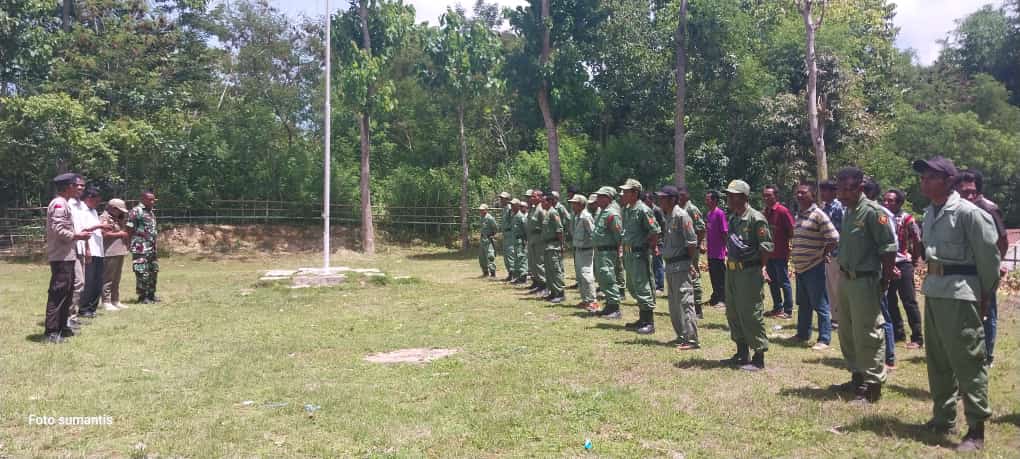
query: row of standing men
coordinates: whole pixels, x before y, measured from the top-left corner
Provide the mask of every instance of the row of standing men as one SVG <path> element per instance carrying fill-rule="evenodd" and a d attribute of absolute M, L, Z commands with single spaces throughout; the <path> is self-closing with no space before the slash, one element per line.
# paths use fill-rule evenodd
<path fill-rule="evenodd" d="M 901 249 L 895 215 L 867 195 L 864 173 L 855 167 L 841 170 L 834 185 L 844 208 L 838 229 L 813 199 L 817 184 L 803 182 L 797 187 L 798 217 L 777 246 L 772 235 L 777 229 L 766 216 L 749 205 L 750 186 L 742 180 L 731 181 L 725 191 L 730 214 L 726 220 L 723 293 L 726 316 L 736 353 L 725 362 L 749 371 L 763 370 L 768 343 L 763 316 L 790 318 L 778 293 L 790 298 L 789 281 L 777 275 L 771 256 L 777 252 L 792 254 L 797 274 L 799 313 L 797 340 L 809 339 L 813 312 L 818 312 L 820 337 L 815 349 L 827 349 L 828 290 L 841 305 L 838 312 L 840 347 L 852 376 L 848 383 L 833 385 L 830 389 L 851 394 L 855 403 L 877 403 L 887 376 L 886 351 L 894 342 L 885 298 L 891 284 L 908 282 L 897 265 Z M 689 202 L 686 190 L 668 185 L 655 193 L 662 216 L 641 200 L 642 184 L 630 178 L 622 186 L 618 204 L 614 187 L 603 187 L 587 198 L 576 193 L 568 199 L 572 212 L 562 205 L 556 192 L 529 191 L 525 202 L 500 193 L 503 211 L 501 228 L 484 204 L 478 208 L 482 216 L 479 262 L 484 276 L 495 277 L 495 236 L 502 231 L 507 281 L 518 285 L 531 278 L 530 293 L 542 293 L 547 301 L 558 303 L 565 300 L 563 256 L 570 236 L 581 303 L 595 318 L 620 319 L 624 287 L 639 305 L 639 319 L 625 326 L 642 334 L 654 334 L 655 260 L 661 256 L 669 289 L 669 308 L 679 350 L 697 349 L 700 283 L 698 259 L 705 226 L 700 212 Z M 981 449 L 984 443 L 984 422 L 990 415 L 987 392 L 989 355 L 985 340 L 985 326 L 998 284 L 1002 226 L 991 213 L 957 194 L 961 175 L 950 160 L 937 157 L 912 164 L 921 177 L 921 191 L 933 203 L 925 210 L 924 229 L 918 228 L 920 253 L 929 270 L 921 290 L 927 297 L 924 328 L 929 338 L 926 351 L 934 417 L 924 426 L 943 435 L 956 427 L 956 397 L 963 397 L 969 430 L 958 447 L 962 450 Z M 771 282 L 776 310 L 763 312 L 762 287 Z M 908 311 L 914 344 L 919 346 L 920 320 Z M 596 288 L 605 298 L 604 308 L 596 302 Z M 839 288 L 828 288 L 836 280 Z"/>

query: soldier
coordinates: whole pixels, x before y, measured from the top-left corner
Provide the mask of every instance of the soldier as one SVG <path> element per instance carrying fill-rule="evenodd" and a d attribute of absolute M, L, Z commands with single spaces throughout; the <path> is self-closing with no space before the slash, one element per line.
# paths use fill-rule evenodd
<path fill-rule="evenodd" d="M 893 276 L 893 264 L 897 248 L 888 217 L 879 204 L 867 198 L 863 192 L 864 175 L 860 169 L 849 167 L 840 171 L 837 177 L 839 198 L 846 208 L 840 233 L 838 261 L 843 279 L 839 292 L 841 308 L 838 333 L 842 352 L 852 375 L 851 381 L 832 388 L 841 391 L 854 393 L 854 403 L 875 403 L 881 398 L 881 385 L 886 381 L 884 338 L 892 340 L 892 336 L 884 337 L 884 320 L 880 299 L 881 293 Z"/>
<path fill-rule="evenodd" d="M 138 302 L 142 304 L 149 304 L 161 301 L 156 296 L 157 278 L 159 270 L 157 255 L 157 225 L 154 213 L 154 207 L 157 201 L 156 196 L 151 190 L 146 190 L 141 196 L 139 204 L 130 211 L 126 223 L 131 240 L 130 247 L 132 259 L 132 268 L 136 275 L 136 289 L 139 296 Z"/>
<path fill-rule="evenodd" d="M 520 230 L 523 224 L 523 219 L 520 212 L 521 210 L 520 201 L 515 198 L 510 201 L 511 210 L 507 218 L 509 219 L 509 228 L 503 232 L 504 241 L 509 240 L 510 244 L 505 253 L 510 253 L 510 259 L 513 261 L 509 268 L 509 278 L 511 284 L 517 284 L 521 283 L 522 272 L 521 257 L 522 244 L 521 241 L 522 233 Z"/>
<path fill-rule="evenodd" d="M 596 302 L 595 281 L 593 268 L 594 264 L 594 249 L 593 245 L 594 219 L 587 209 L 588 201 L 582 194 L 575 194 L 569 201 L 572 205 L 574 213 L 574 227 L 572 232 L 572 238 L 574 250 L 574 258 L 575 274 L 578 284 L 581 301 L 578 306 L 584 308 L 590 312 L 597 312 L 600 308 Z"/>
<path fill-rule="evenodd" d="M 529 197 L 530 203 L 530 212 L 528 216 L 526 229 L 528 237 L 528 251 L 529 269 L 532 279 L 532 283 L 527 293 L 545 295 L 546 283 L 544 260 L 544 242 L 542 238 L 542 226 L 546 213 L 542 205 L 542 193 L 534 189 Z"/>
<path fill-rule="evenodd" d="M 77 258 L 76 241 L 89 240 L 92 232 L 88 230 L 75 232 L 67 199 L 76 198 L 81 191 L 77 186 L 77 181 L 81 178 L 77 174 L 66 173 L 56 176 L 53 180 L 57 195 L 52 199 L 47 208 L 46 237 L 47 258 L 50 264 L 51 272 L 44 326 L 46 342 L 56 344 L 64 342 L 64 336 L 74 336 L 73 331 L 68 327 L 69 309 L 71 305 L 74 285 L 75 263 Z"/>
<path fill-rule="evenodd" d="M 742 180 L 732 180 L 725 190 L 730 213 L 728 221 L 727 252 L 727 271 L 725 278 L 726 315 L 732 339 L 737 345 L 737 353 L 723 362 L 750 371 L 757 371 L 764 368 L 764 353 L 769 349 L 763 318 L 763 284 L 770 281 L 766 266 L 771 252 L 774 248 L 768 222 L 762 213 L 750 207 L 748 203 L 750 186 Z M 748 355 L 754 350 L 753 358 Z"/>
<path fill-rule="evenodd" d="M 478 208 L 481 217 L 480 232 L 480 243 L 478 259 L 482 272 L 482 277 L 495 277 L 495 259 L 494 240 L 495 235 L 498 231 L 496 222 L 494 217 L 488 213 L 489 208 L 487 204 L 481 204 Z"/>
<path fill-rule="evenodd" d="M 519 212 L 515 215 L 513 232 L 517 240 L 517 270 L 518 276 L 513 284 L 517 285 L 526 283 L 530 272 L 529 267 L 527 229 L 527 221 L 529 213 L 529 207 L 527 199 L 519 201 Z"/>
<path fill-rule="evenodd" d="M 623 216 L 623 240 L 624 266 L 626 273 L 627 288 L 638 303 L 640 316 L 637 321 L 626 324 L 624 328 L 633 329 L 640 334 L 654 334 L 654 317 L 655 299 L 652 275 L 652 257 L 659 252 L 658 240 L 661 230 L 651 209 L 640 200 L 642 184 L 634 179 L 628 179 L 620 188 L 623 192 L 622 202 L 625 206 Z"/>
<path fill-rule="evenodd" d="M 600 210 L 597 201 L 598 194 L 593 193 L 588 196 L 588 203 L 587 208 L 590 214 L 594 219 L 597 215 Z"/>
<path fill-rule="evenodd" d="M 700 247 L 704 244 L 707 227 L 703 216 L 700 210 L 690 199 L 689 191 L 687 187 L 682 185 L 678 187 L 679 195 L 677 205 L 683 208 L 693 222 L 693 227 L 698 239 L 698 246 Z M 699 252 L 692 261 L 692 275 L 697 276 L 692 280 L 693 286 L 693 295 L 696 312 L 699 319 L 703 319 L 703 311 L 701 273 L 699 266 L 700 249 Z"/>
<path fill-rule="evenodd" d="M 553 303 L 560 303 L 565 300 L 563 255 L 564 247 L 564 222 L 560 212 L 556 208 L 557 203 L 553 192 L 546 192 L 544 196 L 543 207 L 545 215 L 542 225 L 542 239 L 545 245 L 543 249 L 544 263 L 546 274 L 546 287 L 549 293 L 542 298 Z"/>
<path fill-rule="evenodd" d="M 595 315 L 608 319 L 621 319 L 620 305 L 621 297 L 619 283 L 617 277 L 617 266 L 619 262 L 619 253 L 623 230 L 620 209 L 617 203 L 613 200 L 616 195 L 616 190 L 609 186 L 600 188 L 597 192 L 597 204 L 600 209 L 594 220 L 593 241 L 595 248 L 595 269 L 596 277 L 599 287 L 604 295 L 605 307 Z"/>
<path fill-rule="evenodd" d="M 665 215 L 662 255 L 665 265 L 664 271 L 668 282 L 669 292 L 668 296 L 671 322 L 677 335 L 677 350 L 690 350 L 699 348 L 696 310 L 694 302 L 692 281 L 698 276 L 694 272 L 698 267 L 691 264 L 697 257 L 699 249 L 698 240 L 691 217 L 678 205 L 680 190 L 673 186 L 666 186 L 656 193 L 659 205 Z"/>
<path fill-rule="evenodd" d="M 925 210 L 922 234 L 928 273 L 921 287 L 926 299 L 925 328 L 927 337 L 926 358 L 930 388 L 933 400 L 933 417 L 926 426 L 939 433 L 948 433 L 955 425 L 957 414 L 957 394 L 962 395 L 968 430 L 957 450 L 962 452 L 982 449 L 984 445 L 984 424 L 991 414 L 988 396 L 985 337 L 982 319 L 999 282 L 1000 253 L 996 244 L 998 237 L 994 221 L 991 216 L 953 191 L 953 181 L 957 171 L 952 161 L 936 155 L 933 159 L 915 161 L 912 166 L 921 176 L 921 192 L 932 202 Z"/>
<path fill-rule="evenodd" d="M 516 262 L 516 254 L 514 250 L 515 241 L 510 234 L 512 223 L 511 195 L 504 191 L 499 194 L 501 210 L 500 232 L 502 233 L 502 249 L 505 268 L 507 272 L 507 276 L 502 282 L 507 282 L 513 280 L 513 268 Z"/>

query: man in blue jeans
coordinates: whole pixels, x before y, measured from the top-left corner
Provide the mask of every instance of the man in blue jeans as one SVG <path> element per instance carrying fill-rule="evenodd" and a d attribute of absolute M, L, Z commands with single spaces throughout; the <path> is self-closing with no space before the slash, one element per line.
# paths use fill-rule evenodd
<path fill-rule="evenodd" d="M 796 273 L 797 283 L 797 302 L 798 306 L 797 333 L 793 339 L 799 341 L 806 342 L 810 339 L 813 315 L 817 312 L 818 318 L 819 337 L 813 349 L 821 351 L 828 349 L 831 341 L 831 321 L 828 298 L 826 290 L 826 261 L 839 242 L 839 234 L 826 213 L 815 204 L 814 192 L 815 184 L 808 182 L 802 182 L 797 186 L 795 194 L 799 209 L 795 223 L 791 255 Z"/>
<path fill-rule="evenodd" d="M 769 223 L 770 229 L 775 246 L 774 250 L 770 255 L 766 267 L 768 275 L 771 280 L 769 287 L 773 301 L 773 309 L 763 316 L 783 319 L 792 319 L 793 309 L 792 287 L 789 279 L 788 268 L 790 252 L 790 243 L 794 230 L 794 220 L 789 210 L 778 202 L 778 188 L 774 185 L 768 185 L 763 189 L 764 215 Z"/>

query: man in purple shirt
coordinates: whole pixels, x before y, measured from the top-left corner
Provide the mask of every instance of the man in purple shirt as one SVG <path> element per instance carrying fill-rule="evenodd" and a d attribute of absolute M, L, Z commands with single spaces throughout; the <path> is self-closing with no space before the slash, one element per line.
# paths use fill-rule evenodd
<path fill-rule="evenodd" d="M 725 277 L 726 241 L 728 230 L 728 225 L 725 212 L 718 207 L 720 196 L 719 192 L 714 190 L 708 192 L 705 197 L 706 211 L 706 247 L 701 249 L 703 253 L 707 254 L 709 271 L 712 288 L 712 292 L 709 302 L 713 307 L 725 307 Z"/>
<path fill-rule="evenodd" d="M 770 254 L 767 266 L 768 275 L 772 282 L 768 283 L 773 301 L 773 309 L 765 313 L 765 317 L 774 317 L 782 319 L 791 319 L 793 310 L 792 286 L 789 277 L 788 269 L 790 250 L 790 242 L 795 226 L 793 217 L 789 210 L 778 202 L 778 194 L 776 185 L 767 185 L 763 191 L 764 215 L 768 221 L 775 246 L 774 251 Z"/>

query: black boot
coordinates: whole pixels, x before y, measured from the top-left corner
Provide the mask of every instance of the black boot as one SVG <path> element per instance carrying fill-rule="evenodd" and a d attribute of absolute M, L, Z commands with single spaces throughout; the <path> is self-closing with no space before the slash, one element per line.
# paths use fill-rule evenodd
<path fill-rule="evenodd" d="M 489 271 L 489 277 L 491 278 L 495 278 L 496 274 L 496 273 L 495 269 L 493 269 Z"/>
<path fill-rule="evenodd" d="M 979 422 L 969 428 L 961 443 L 956 449 L 957 452 L 969 452 L 983 449 L 984 443 L 984 422 Z"/>
<path fill-rule="evenodd" d="M 852 375 L 851 381 L 842 384 L 834 385 L 830 386 L 830 390 L 847 393 L 855 393 L 859 387 L 864 385 L 863 378 L 863 374 L 855 371 Z"/>
<path fill-rule="evenodd" d="M 640 312 L 641 320 L 642 324 L 635 330 L 639 334 L 652 334 L 655 332 L 654 319 L 654 310 L 644 310 Z"/>
<path fill-rule="evenodd" d="M 864 384 L 863 386 L 859 386 L 851 403 L 860 404 L 872 404 L 878 402 L 881 397 L 881 384 Z"/>
<path fill-rule="evenodd" d="M 612 319 L 616 320 L 620 319 L 622 315 L 620 311 L 619 304 L 607 304 L 602 310 L 596 313 L 596 315 L 602 318 L 607 319 Z"/>
<path fill-rule="evenodd" d="M 760 351 L 755 351 L 755 352 L 751 360 L 748 364 L 742 366 L 741 369 L 748 371 L 758 371 L 763 370 L 765 366 L 764 361 L 764 357 L 765 349 Z"/>
<path fill-rule="evenodd" d="M 750 361 L 749 357 L 750 351 L 749 346 L 745 344 L 737 344 L 737 352 L 733 356 L 728 359 L 721 360 L 722 363 L 735 366 L 740 366 L 748 364 Z"/>

